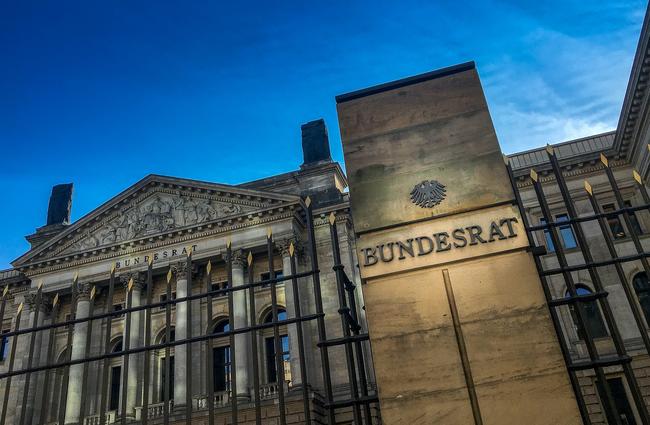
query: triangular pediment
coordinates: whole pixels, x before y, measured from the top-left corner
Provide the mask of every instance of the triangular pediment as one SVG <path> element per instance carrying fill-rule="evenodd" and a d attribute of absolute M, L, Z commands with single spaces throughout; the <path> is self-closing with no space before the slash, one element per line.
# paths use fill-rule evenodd
<path fill-rule="evenodd" d="M 41 246 L 31 250 L 13 262 L 16 268 L 24 264 L 109 249 L 113 247 L 131 244 L 135 241 L 152 240 L 196 227 L 233 220 L 253 213 L 296 203 L 300 197 L 280 193 L 245 189 L 239 187 L 152 175 L 142 180 L 74 223 L 63 232 Z"/>

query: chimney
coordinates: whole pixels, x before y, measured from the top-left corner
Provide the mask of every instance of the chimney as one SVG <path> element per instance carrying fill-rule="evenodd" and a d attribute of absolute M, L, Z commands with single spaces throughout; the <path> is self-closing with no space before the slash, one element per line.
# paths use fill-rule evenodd
<path fill-rule="evenodd" d="M 68 184 L 61 184 L 53 186 L 49 202 L 47 220 L 46 226 L 59 224 L 68 225 L 70 221 L 72 199 L 73 183 Z"/>
<path fill-rule="evenodd" d="M 302 144 L 304 160 L 303 167 L 332 161 L 330 151 L 327 129 L 323 118 L 301 125 L 302 139 Z"/>
<path fill-rule="evenodd" d="M 70 221 L 73 187 L 73 183 L 68 184 L 61 184 L 53 186 L 49 202 L 46 225 L 38 228 L 34 234 L 26 236 L 27 241 L 31 244 L 32 249 L 42 244 L 58 234 L 62 231 L 69 225 Z"/>

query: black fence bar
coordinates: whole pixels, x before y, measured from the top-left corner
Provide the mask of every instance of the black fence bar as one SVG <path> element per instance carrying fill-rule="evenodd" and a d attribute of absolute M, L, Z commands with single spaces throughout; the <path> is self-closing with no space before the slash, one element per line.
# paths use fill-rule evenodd
<path fill-rule="evenodd" d="M 235 334 L 233 333 L 229 335 L 230 357 L 230 399 L 232 424 L 238 424 L 238 412 L 237 381 L 237 374 L 236 345 Z M 234 290 L 233 280 L 232 257 L 232 251 L 231 242 L 229 239 L 227 242 L 225 259 L 227 272 L 227 287 Z M 234 312 L 233 291 L 227 292 L 228 300 L 228 311 L 229 329 L 232 330 L 236 329 L 234 321 Z"/>
<path fill-rule="evenodd" d="M 83 365 L 80 402 L 80 421 L 82 421 L 86 414 L 87 387 L 88 371 L 91 362 L 84 362 Z M 84 358 L 90 357 L 91 342 L 92 334 L 92 320 L 87 322 L 86 336 L 84 354 Z M 96 287 L 93 285 L 89 299 L 89 311 L 88 315 L 92 318 L 94 311 L 94 305 L 96 294 Z"/>
<path fill-rule="evenodd" d="M 110 358 L 106 356 L 103 360 L 102 377 L 101 381 L 102 385 L 102 389 L 99 415 L 100 413 L 100 425 L 105 425 L 107 420 L 108 394 L 109 364 Z M 111 269 L 109 281 L 109 285 L 105 308 L 106 312 L 110 312 L 113 308 L 113 304 L 115 280 L 115 265 Z M 111 353 L 111 337 L 112 315 L 108 315 L 106 318 L 106 330 L 104 342 L 104 355 L 107 356 Z M 55 326 L 51 329 L 54 330 Z"/>
<path fill-rule="evenodd" d="M 212 346 L 212 339 L 206 339 L 205 344 L 205 351 L 206 355 L 205 359 L 207 372 L 205 378 L 207 393 L 206 403 L 208 408 L 208 425 L 214 425 L 214 378 Z M 206 293 L 208 294 L 206 300 L 207 323 L 206 330 L 206 335 L 211 335 L 213 331 L 212 327 L 213 307 L 212 305 L 213 301 L 212 295 L 209 294 L 212 284 L 212 278 L 211 274 L 212 268 L 212 264 L 209 260 L 206 269 Z"/>
<path fill-rule="evenodd" d="M 62 388 L 60 396 L 59 423 L 65 423 L 65 419 L 67 404 L 67 398 L 70 368 L 72 365 L 72 348 L 74 325 L 72 321 L 68 324 L 67 334 L 67 338 L 65 351 L 67 363 L 64 367 L 64 372 Z M 76 311 L 78 300 L 78 274 L 75 274 L 72 285 L 72 292 L 70 300 L 70 318 L 74 319 L 76 315 Z"/>
<path fill-rule="evenodd" d="M 330 230 L 330 234 L 332 249 L 339 305 L 339 311 L 341 318 L 341 323 L 343 336 L 347 337 L 351 336 L 351 329 L 349 310 L 346 299 L 344 284 L 344 280 L 341 274 L 342 271 L 339 247 L 338 234 L 336 223 L 336 216 L 332 212 L 329 217 Z M 348 343 L 344 343 L 344 347 L 347 366 L 348 376 L 350 383 L 350 394 L 352 399 L 359 397 L 358 386 L 353 350 L 352 346 Z M 353 404 L 353 416 L 355 424 L 362 424 L 362 419 L 359 404 Z"/>
<path fill-rule="evenodd" d="M 27 408 L 29 393 L 29 388 L 31 381 L 31 373 L 28 372 L 25 376 L 23 391 L 21 412 L 20 413 L 20 425 L 25 424 L 25 417 L 27 413 Z M 36 295 L 35 304 L 31 307 L 34 309 L 33 314 L 34 314 L 32 324 L 34 328 L 38 323 L 39 315 L 41 306 L 42 288 L 42 284 L 39 284 Z M 36 338 L 39 332 L 33 332 L 30 336 L 27 364 L 28 369 L 32 367 Z"/>
<path fill-rule="evenodd" d="M 330 368 L 329 355 L 327 347 L 319 345 L 320 353 L 326 404 L 328 425 L 335 425 L 336 421 L 335 416 L 335 410 L 333 406 L 333 395 Z M 316 247 L 313 214 L 313 208 L 311 200 L 308 196 L 304 203 L 305 213 L 307 225 L 307 231 L 310 263 L 313 270 L 318 270 L 318 257 Z M 326 330 L 324 318 L 322 297 L 320 279 L 320 273 L 313 273 L 312 278 L 314 288 L 315 304 L 316 313 L 318 316 L 317 322 L 319 343 L 327 341 Z"/>
<path fill-rule="evenodd" d="M 168 303 L 165 306 L 165 346 L 164 371 L 163 390 L 164 424 L 168 425 L 171 413 L 170 400 L 172 396 L 171 375 L 171 360 L 170 356 L 171 330 L 171 308 L 172 304 Z M 171 282 L 173 275 L 172 267 L 170 267 L 166 277 L 166 300 L 168 301 L 172 300 Z"/>
<path fill-rule="evenodd" d="M 280 425 L 286 425 L 286 409 L 284 391 L 284 380 L 283 347 L 281 343 L 279 332 L 279 325 L 277 295 L 277 282 L 272 282 L 270 286 L 271 296 L 272 312 L 273 332 L 275 356 L 276 378 L 278 386 L 278 407 L 279 411 Z M 267 246 L 268 272 L 271 279 L 275 279 L 274 254 L 274 243 L 271 229 L 269 228 L 267 236 Z"/>
<path fill-rule="evenodd" d="M 125 321 L 123 343 L 124 352 L 123 356 L 122 385 L 121 422 L 122 425 L 126 425 L 127 421 L 127 407 L 128 395 L 129 367 L 130 355 L 129 350 L 130 346 L 131 318 L 131 312 L 126 312 Z M 131 308 L 132 305 L 134 281 L 132 276 L 125 286 L 125 294 L 127 310 Z M 133 379 L 137 377 L 132 377 Z"/>
<path fill-rule="evenodd" d="M 147 425 L 149 417 L 149 392 L 150 370 L 150 355 L 145 351 L 144 361 L 143 382 L 143 394 L 141 419 L 142 425 Z M 147 307 L 152 303 L 153 281 L 153 255 L 148 262 L 146 282 L 146 293 L 145 297 Z M 151 344 L 151 318 L 152 312 L 150 307 L 144 310 L 144 343 L 145 347 Z"/>
<path fill-rule="evenodd" d="M 46 424 L 48 417 L 48 411 L 46 407 L 50 399 L 50 392 L 49 390 L 51 377 L 53 370 L 51 369 L 46 369 L 41 401 L 40 424 Z M 54 364 L 55 362 L 54 355 L 55 357 L 55 328 L 50 328 L 48 335 L 48 347 L 45 364 Z M 56 322 L 58 316 L 60 303 L 58 294 L 56 294 L 53 299 L 52 312 L 52 321 Z M 2 323 L 2 318 L 4 311 L 4 297 L 2 305 L 0 308 L 0 323 Z"/>
<path fill-rule="evenodd" d="M 298 341 L 299 357 L 299 367 L 301 378 L 301 387 L 303 399 L 303 407 L 305 418 L 305 423 L 311 423 L 311 414 L 307 370 L 305 354 L 303 331 L 303 326 L 301 321 L 302 315 L 300 303 L 300 294 L 297 280 L 295 277 L 296 269 L 295 247 L 291 241 L 289 249 L 291 274 L 293 277 L 291 282 L 294 308 L 294 316 L 298 321 L 296 324 L 296 332 Z"/>
<path fill-rule="evenodd" d="M 186 425 L 191 425 L 192 411 L 192 357 L 192 343 L 188 343 L 186 346 L 186 413 Z M 192 248 L 189 246 L 186 262 L 187 295 L 191 298 L 192 292 Z M 192 334 L 192 318 L 191 314 L 192 308 L 192 301 L 188 300 L 186 303 L 186 337 L 191 340 Z"/>
<path fill-rule="evenodd" d="M 251 337 L 251 351 L 253 355 L 253 398 L 255 410 L 255 417 L 256 425 L 261 425 L 262 416 L 261 411 L 260 384 L 260 376 L 258 360 L 258 355 L 257 332 L 255 329 L 256 323 L 256 304 L 254 288 L 251 284 L 254 282 L 253 263 L 253 257 L 252 252 L 249 251 L 247 258 L 248 272 L 248 280 L 249 286 L 248 290 L 249 298 L 249 308 L 250 326 L 253 328 L 250 333 Z"/>

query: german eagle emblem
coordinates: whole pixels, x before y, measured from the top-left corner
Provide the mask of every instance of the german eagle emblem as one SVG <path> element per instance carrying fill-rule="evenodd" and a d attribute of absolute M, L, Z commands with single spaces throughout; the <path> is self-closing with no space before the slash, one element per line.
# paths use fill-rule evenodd
<path fill-rule="evenodd" d="M 432 208 L 439 204 L 446 196 L 446 190 L 444 185 L 435 180 L 428 181 L 426 180 L 416 184 L 410 194 L 411 199 L 413 203 L 423 208 Z"/>

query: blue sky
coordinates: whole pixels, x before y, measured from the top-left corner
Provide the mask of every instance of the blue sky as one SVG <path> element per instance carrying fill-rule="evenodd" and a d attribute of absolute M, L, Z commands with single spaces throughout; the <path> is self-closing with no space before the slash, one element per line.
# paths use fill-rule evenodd
<path fill-rule="evenodd" d="M 40 1 L 6 0 L 0 14 L 0 128 L 2 200 L 0 211 L 0 270 L 29 247 L 23 237 L 45 223 L 49 192 L 54 184 L 74 181 L 73 219 L 77 219 L 151 172 L 232 184 L 296 169 L 301 164 L 300 124 L 321 117 L 327 121 L 334 159 L 342 161 L 334 95 L 470 60 L 477 63 L 500 142 L 506 153 L 615 129 L 646 6 L 644 1 L 587 2 L 583 1 L 358 1 L 296 2 Z"/>

